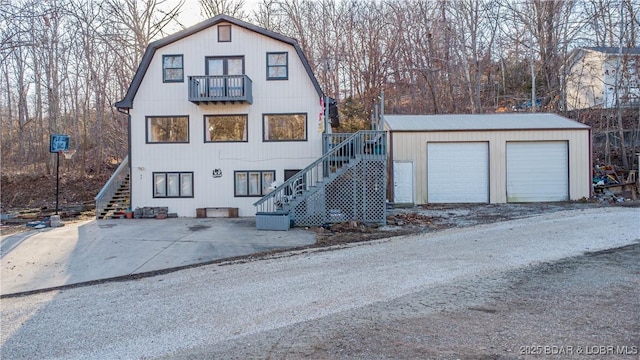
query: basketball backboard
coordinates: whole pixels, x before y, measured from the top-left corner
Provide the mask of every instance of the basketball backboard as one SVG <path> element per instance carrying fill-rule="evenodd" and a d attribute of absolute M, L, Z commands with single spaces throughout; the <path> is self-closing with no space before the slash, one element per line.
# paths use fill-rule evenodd
<path fill-rule="evenodd" d="M 52 153 L 56 153 L 60 151 L 64 151 L 69 150 L 70 144 L 70 136 L 68 135 L 53 134 L 51 135 L 50 136 L 50 152 Z"/>

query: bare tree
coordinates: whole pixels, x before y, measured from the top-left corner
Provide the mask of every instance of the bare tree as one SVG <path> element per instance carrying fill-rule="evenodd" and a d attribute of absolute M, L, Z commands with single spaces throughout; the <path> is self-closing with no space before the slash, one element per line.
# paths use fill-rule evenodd
<path fill-rule="evenodd" d="M 491 105 L 517 104 L 528 98 L 548 96 L 548 110 L 559 109 L 566 103 L 563 89 L 572 49 L 585 46 L 638 47 L 640 0 L 525 0 L 521 1 L 459 0 L 372 1 L 368 0 L 262 0 L 258 7 L 249 11 L 247 0 L 200 0 L 201 12 L 207 17 L 224 14 L 253 22 L 260 26 L 297 39 L 324 91 L 341 102 L 345 117 L 360 121 L 367 120 L 384 89 L 387 110 L 402 113 L 451 113 L 488 111 Z M 48 137 L 52 132 L 71 133 L 78 155 L 68 164 L 84 171 L 100 170 L 108 160 L 121 158 L 126 152 L 126 117 L 116 111 L 111 104 L 123 97 L 149 43 L 183 26 L 177 21 L 185 0 L 0 0 L 0 120 L 3 164 L 28 164 L 33 171 L 51 172 L 53 157 L 48 154 Z M 619 138 L 626 136 L 621 124 L 630 124 L 628 120 L 612 117 L 605 130 Z M 638 108 L 638 120 L 634 135 L 640 127 L 640 112 Z M 635 152 L 627 149 L 626 159 Z M 621 72 L 628 63 L 621 61 Z"/>
<path fill-rule="evenodd" d="M 500 9 L 494 1 L 466 0 L 460 0 L 451 3 L 449 10 L 451 14 L 451 24 L 455 32 L 454 41 L 454 50 L 462 71 L 462 77 L 468 97 L 471 113 L 478 113 L 483 111 L 481 93 L 489 84 L 484 83 L 483 77 L 491 78 L 485 70 L 491 68 L 490 64 L 493 45 L 495 40 L 500 13 Z"/>
<path fill-rule="evenodd" d="M 281 4 L 279 0 L 263 0 L 258 4 L 257 9 L 253 10 L 252 17 L 255 24 L 268 30 L 276 32 L 282 32 L 280 28 L 281 21 L 280 19 L 283 14 L 280 5 Z"/>
<path fill-rule="evenodd" d="M 167 0 L 107 0 L 105 4 L 108 10 L 107 14 L 113 19 L 113 28 L 111 34 L 112 40 L 120 47 L 130 47 L 134 52 L 126 52 L 122 60 L 126 60 L 123 64 L 129 67 L 130 73 L 134 73 L 146 49 L 151 41 L 167 35 L 167 29 L 169 25 L 176 22 L 179 15 L 184 4 L 184 0 L 180 0 L 174 5 L 165 10 L 165 6 L 168 4 Z"/>
<path fill-rule="evenodd" d="M 247 20 L 248 16 L 245 10 L 244 11 L 245 4 L 244 0 L 199 0 L 201 7 L 201 14 L 206 18 L 210 18 L 222 14 L 230 16 L 235 18 Z"/>

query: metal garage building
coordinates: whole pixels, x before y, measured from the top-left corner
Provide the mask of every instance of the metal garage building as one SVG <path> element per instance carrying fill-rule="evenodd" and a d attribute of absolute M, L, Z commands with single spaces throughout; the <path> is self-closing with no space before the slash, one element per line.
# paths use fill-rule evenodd
<path fill-rule="evenodd" d="M 429 115 L 383 115 L 384 127 L 390 133 L 387 138 L 390 163 L 389 201 L 399 204 L 540 202 L 575 200 L 590 197 L 591 185 L 591 127 L 555 114 L 534 113 L 530 114 Z"/>

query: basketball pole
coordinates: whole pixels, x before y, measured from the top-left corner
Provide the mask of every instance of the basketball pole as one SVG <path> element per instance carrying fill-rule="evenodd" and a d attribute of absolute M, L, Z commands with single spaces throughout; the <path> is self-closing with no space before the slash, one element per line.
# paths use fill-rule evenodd
<path fill-rule="evenodd" d="M 57 152 L 56 172 L 56 202 L 55 215 L 58 215 L 59 205 L 59 201 L 58 203 L 59 197 L 59 165 L 60 155 L 60 151 Z"/>

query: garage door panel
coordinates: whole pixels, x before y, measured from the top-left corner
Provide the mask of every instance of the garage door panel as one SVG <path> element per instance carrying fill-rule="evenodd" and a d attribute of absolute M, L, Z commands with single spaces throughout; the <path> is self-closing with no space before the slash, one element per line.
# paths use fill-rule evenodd
<path fill-rule="evenodd" d="M 537 202 L 564 201 L 568 199 L 568 143 L 564 141 L 551 141 L 547 142 L 507 142 L 507 202 Z"/>
<path fill-rule="evenodd" d="M 428 203 L 486 203 L 489 199 L 489 177 L 488 154 L 488 142 L 460 142 L 458 143 L 428 143 L 427 148 L 427 172 Z"/>

